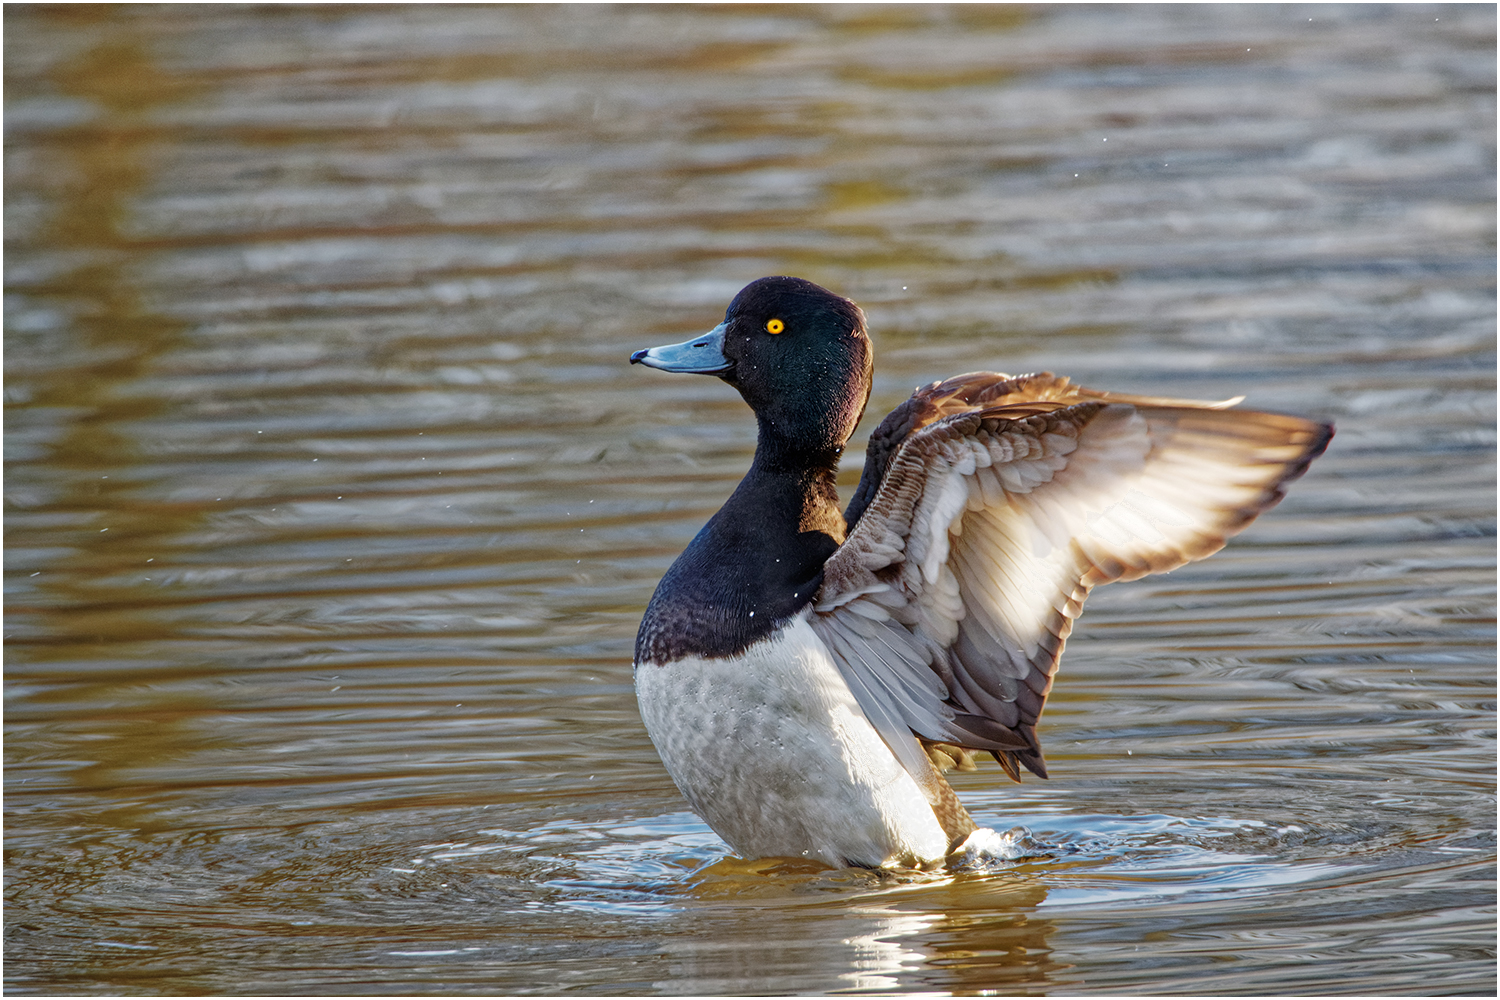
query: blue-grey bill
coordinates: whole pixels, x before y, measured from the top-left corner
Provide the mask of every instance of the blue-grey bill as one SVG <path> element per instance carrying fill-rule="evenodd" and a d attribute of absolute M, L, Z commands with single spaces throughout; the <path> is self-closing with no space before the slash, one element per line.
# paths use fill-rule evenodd
<path fill-rule="evenodd" d="M 682 343 L 651 348 L 634 352 L 629 361 L 665 371 L 683 373 L 718 374 L 728 371 L 734 365 L 723 353 L 726 324 L 722 323 L 712 330 Z"/>

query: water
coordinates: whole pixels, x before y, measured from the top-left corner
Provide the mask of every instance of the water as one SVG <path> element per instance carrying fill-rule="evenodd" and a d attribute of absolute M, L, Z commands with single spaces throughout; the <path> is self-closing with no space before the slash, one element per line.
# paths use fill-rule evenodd
<path fill-rule="evenodd" d="M 6 982 L 9 993 L 1411 993 L 1494 994 L 1495 19 L 1492 7 L 100 8 L 6 7 Z M 816 871 L 739 861 L 684 807 L 641 728 L 629 682 L 633 632 L 657 578 L 743 474 L 754 443 L 749 411 L 720 383 L 629 368 L 629 352 L 709 328 L 740 285 L 772 272 L 801 274 L 857 298 L 870 314 L 878 362 L 868 428 L 917 384 L 971 369 L 1058 370 L 1099 389 L 1219 398 L 1335 419 L 1339 436 L 1283 504 L 1210 562 L 1096 594 L 1072 641 L 1040 731 L 1054 779 L 1013 785 L 993 766 L 954 782 L 981 823 L 1027 827 L 1050 853 L 991 872 L 928 876 Z"/>

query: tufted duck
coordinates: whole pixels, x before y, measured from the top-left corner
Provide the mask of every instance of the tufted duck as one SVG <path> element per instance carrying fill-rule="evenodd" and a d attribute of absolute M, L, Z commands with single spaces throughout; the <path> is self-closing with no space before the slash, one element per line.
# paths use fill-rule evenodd
<path fill-rule="evenodd" d="M 933 868 L 974 845 L 977 828 L 941 773 L 951 765 L 972 768 L 972 751 L 989 752 L 1015 781 L 1022 769 L 1047 777 L 1035 729 L 1072 624 L 1093 586 L 1168 570 L 1211 554 L 1271 505 L 1328 445 L 1333 427 L 1299 417 L 1229 409 L 1239 400 L 1209 403 L 1093 391 L 1053 375 L 966 374 L 921 388 L 884 419 L 869 441 L 863 475 L 846 511 L 838 511 L 837 463 L 871 393 L 872 352 L 862 311 L 853 302 L 801 278 L 767 276 L 738 293 L 717 328 L 683 343 L 634 352 L 630 361 L 667 371 L 715 375 L 737 389 L 756 415 L 759 436 L 752 465 L 740 485 L 669 569 L 648 605 L 635 647 L 635 680 L 643 719 L 666 767 L 693 809 L 736 851 L 747 857 L 802 856 L 836 866 Z"/>

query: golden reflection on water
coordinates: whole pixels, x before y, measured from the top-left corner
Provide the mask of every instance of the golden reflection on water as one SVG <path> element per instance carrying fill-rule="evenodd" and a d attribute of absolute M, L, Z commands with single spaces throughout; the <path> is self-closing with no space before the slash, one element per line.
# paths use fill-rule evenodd
<path fill-rule="evenodd" d="M 69 128 L 41 151 L 57 204 L 47 220 L 47 238 L 53 254 L 75 255 L 78 263 L 54 279 L 33 286 L 30 293 L 67 316 L 78 362 L 28 373 L 29 404 L 60 407 L 75 415 L 48 445 L 58 491 L 50 506 L 61 511 L 99 511 L 105 515 L 72 535 L 65 555 L 53 561 L 36 587 L 43 606 L 68 608 L 68 614 L 50 614 L 48 629 L 29 645 L 29 661 L 103 659 L 131 643 L 150 644 L 171 639 L 173 629 L 155 611 L 152 590 L 139 572 L 163 555 L 159 540 L 192 530 L 197 512 L 133 502 L 128 482 L 108 474 L 140 458 L 128 423 L 163 412 L 164 402 L 130 391 L 130 384 L 158 358 L 181 345 L 182 323 L 148 310 L 131 278 L 132 254 L 139 249 L 125 231 L 131 199 L 149 184 L 153 154 L 163 139 L 144 118 L 153 107 L 190 95 L 190 83 L 156 68 L 128 29 L 56 65 L 51 76 L 60 92 L 106 108 L 102 120 Z M 132 705 L 113 684 L 87 683 L 49 690 L 36 700 L 55 705 L 53 717 L 92 732 L 91 761 L 71 771 L 71 787 L 110 798 L 148 773 L 217 742 L 194 724 L 212 707 L 204 697 Z M 160 825 L 151 806 L 124 805 L 93 810 L 93 821 L 108 826 L 147 832 Z M 110 578 L 126 574 L 134 578 L 130 585 Z M 137 679 L 145 681 L 152 671 L 146 665 Z"/>
<path fill-rule="evenodd" d="M 1395 991 L 1493 988 L 1493 16 L 1480 9 L 1368 8 L 1132 7 L 119 7 L 9 5 L 6 17 L 7 985 L 10 992 L 323 992 L 1334 991 L 1356 981 Z M 718 382 L 641 376 L 628 352 L 710 327 L 745 281 L 796 272 L 855 296 L 872 317 L 878 379 L 864 431 L 916 384 L 974 368 L 1057 369 L 1098 387 L 1214 398 L 1250 392 L 1252 405 L 1335 417 L 1336 445 L 1280 507 L 1213 561 L 1091 599 L 1043 723 L 1054 780 L 1014 786 L 985 771 L 955 780 L 983 822 L 1028 824 L 1054 855 L 987 874 L 885 875 L 735 859 L 683 806 L 640 727 L 630 687 L 630 639 L 656 579 L 741 476 L 754 443 L 749 412 Z M 840 472 L 846 490 L 858 479 L 858 447 Z"/>

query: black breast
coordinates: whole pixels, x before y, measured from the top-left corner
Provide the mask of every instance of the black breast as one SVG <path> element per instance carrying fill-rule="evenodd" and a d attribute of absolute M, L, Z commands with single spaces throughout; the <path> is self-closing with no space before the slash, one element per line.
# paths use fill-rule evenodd
<path fill-rule="evenodd" d="M 765 474 L 753 469 L 723 508 L 713 517 L 663 577 L 645 613 L 635 648 L 635 663 L 665 663 L 690 655 L 722 657 L 740 654 L 752 643 L 768 636 L 812 601 L 822 582 L 823 565 L 843 541 L 843 523 L 831 481 L 825 484 L 819 476 Z"/>

